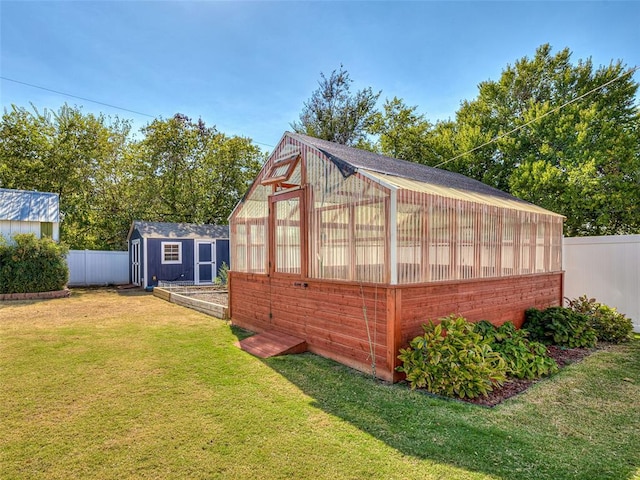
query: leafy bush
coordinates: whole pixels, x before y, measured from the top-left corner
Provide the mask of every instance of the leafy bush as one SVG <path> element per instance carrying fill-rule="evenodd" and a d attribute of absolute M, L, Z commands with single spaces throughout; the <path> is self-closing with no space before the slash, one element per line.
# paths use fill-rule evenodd
<path fill-rule="evenodd" d="M 225 287 L 228 285 L 228 279 L 229 267 L 226 262 L 223 262 L 220 268 L 219 269 L 219 274 L 215 279 L 214 283 L 218 286 Z"/>
<path fill-rule="evenodd" d="M 481 321 L 476 324 L 476 332 L 482 335 L 485 340 L 489 342 L 493 350 L 501 355 L 505 361 L 508 375 L 514 377 L 522 379 L 533 379 L 552 374 L 558 371 L 557 363 L 547 355 L 547 349 L 542 343 L 530 341 L 526 338 L 529 333 L 525 330 L 517 330 L 513 322 L 507 322 L 496 328 L 493 324 L 487 321 Z"/>
<path fill-rule="evenodd" d="M 599 303 L 593 298 L 589 298 L 585 295 L 572 300 L 568 300 L 569 307 L 574 311 L 589 316 L 591 321 L 591 325 L 595 330 L 598 340 L 616 343 L 628 341 L 632 339 L 633 326 L 632 321 L 623 314 L 618 312 L 615 308 Z"/>
<path fill-rule="evenodd" d="M 396 369 L 406 374 L 406 378 L 412 389 L 424 388 L 432 393 L 463 398 L 474 398 L 492 391 L 494 386 L 502 384 L 506 377 L 506 365 L 503 359 L 475 330 L 474 325 L 463 318 L 452 316 L 442 319 L 438 325 L 432 322 L 423 326 L 424 334 L 413 339 L 407 349 L 401 349 L 398 357 L 404 364 Z"/>
<path fill-rule="evenodd" d="M 32 234 L 16 234 L 13 238 L 14 243 L 10 244 L 4 241 L 0 243 L 0 293 L 21 293 L 53 291 L 62 289 L 68 281 L 68 268 L 65 256 L 68 250 L 57 244 L 49 238 L 38 239 Z"/>
<path fill-rule="evenodd" d="M 597 339 L 596 333 L 588 316 L 564 307 L 551 307 L 544 310 L 539 310 L 534 308 L 526 310 L 524 327 L 529 333 L 530 339 L 547 344 L 553 344 L 570 348 L 595 346 Z"/>

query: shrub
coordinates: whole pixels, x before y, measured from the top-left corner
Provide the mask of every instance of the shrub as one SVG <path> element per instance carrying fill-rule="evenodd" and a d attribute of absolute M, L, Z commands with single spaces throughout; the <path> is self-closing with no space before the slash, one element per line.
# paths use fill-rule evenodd
<path fill-rule="evenodd" d="M 553 344 L 570 348 L 595 346 L 597 339 L 596 333 L 588 316 L 564 307 L 551 307 L 544 310 L 539 310 L 534 308 L 526 310 L 524 328 L 528 331 L 531 339 L 546 344 Z"/>
<path fill-rule="evenodd" d="M 219 274 L 215 279 L 215 285 L 223 287 L 226 287 L 228 284 L 228 279 L 229 267 L 226 262 L 223 262 L 220 268 L 219 269 Z"/>
<path fill-rule="evenodd" d="M 616 343 L 628 341 L 632 339 L 633 326 L 632 321 L 623 314 L 618 312 L 615 308 L 599 303 L 593 298 L 590 299 L 585 295 L 572 300 L 568 300 L 569 307 L 574 311 L 589 316 L 591 321 L 591 325 L 595 330 L 598 340 Z"/>
<path fill-rule="evenodd" d="M 506 364 L 500 355 L 492 350 L 491 346 L 474 329 L 474 325 L 463 318 L 452 316 L 440 320 L 439 325 L 432 322 L 423 326 L 424 334 L 413 339 L 407 349 L 401 349 L 398 357 L 404 364 L 396 369 L 404 373 L 412 389 L 423 388 L 435 394 L 463 398 L 474 398 L 492 391 L 494 386 L 502 384 L 506 377 Z"/>
<path fill-rule="evenodd" d="M 38 239 L 32 234 L 15 234 L 12 245 L 6 242 L 0 243 L 0 293 L 21 293 L 53 291 L 62 289 L 68 281 L 68 268 L 65 256 L 68 250 L 57 244 L 49 238 Z"/>
<path fill-rule="evenodd" d="M 497 328 L 487 320 L 476 323 L 476 332 L 482 335 L 485 340 L 489 342 L 493 350 L 501 355 L 505 361 L 508 375 L 514 377 L 522 379 L 533 379 L 552 374 L 558 371 L 557 363 L 547 355 L 547 349 L 542 343 L 530 341 L 526 338 L 529 333 L 525 330 L 517 330 L 513 322 L 507 322 Z"/>

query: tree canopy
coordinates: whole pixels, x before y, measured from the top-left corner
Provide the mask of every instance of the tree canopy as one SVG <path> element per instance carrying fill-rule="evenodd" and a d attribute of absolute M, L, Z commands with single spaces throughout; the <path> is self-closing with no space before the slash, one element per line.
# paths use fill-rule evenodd
<path fill-rule="evenodd" d="M 311 98 L 305 102 L 298 122 L 294 122 L 290 125 L 296 132 L 342 144 L 367 148 L 372 148 L 367 141 L 367 135 L 373 123 L 376 110 L 376 104 L 381 92 L 375 93 L 370 86 L 354 93 L 350 91 L 352 81 L 348 73 L 341 65 L 339 70 L 333 70 L 328 79 L 322 72 L 318 89 L 312 93 Z"/>
<path fill-rule="evenodd" d="M 637 100 L 638 85 L 621 60 L 596 68 L 590 59 L 573 62 L 568 47 L 554 54 L 549 44 L 538 47 L 533 58 L 524 57 L 506 67 L 497 81 L 488 80 L 479 84 L 478 98 L 463 101 L 453 120 L 430 123 L 416 106 L 410 107 L 400 98 L 387 99 L 380 110 L 375 108 L 372 95 L 357 141 L 386 155 L 458 172 L 566 216 L 565 232 L 568 236 L 640 233 L 640 111 Z M 329 79 L 322 76 L 321 86 L 305 104 L 301 118 L 327 119 L 343 111 L 324 99 L 333 97 L 338 77 L 335 70 Z M 345 144 L 355 144 L 337 135 L 333 122 L 310 122 L 306 131 L 299 123 L 297 131 Z M 341 66 L 340 75 L 350 79 Z"/>
<path fill-rule="evenodd" d="M 572 63 L 569 48 L 552 55 L 549 44 L 538 48 L 533 58 L 524 57 L 504 70 L 499 80 L 481 82 L 477 99 L 465 102 L 457 113 L 455 123 L 449 125 L 450 154 L 454 157 L 477 147 L 481 147 L 443 166 L 476 178 L 488 184 L 566 216 L 565 229 L 568 235 L 598 235 L 637 232 L 640 228 L 640 112 L 636 103 L 637 84 L 620 61 L 596 68 L 590 59 Z"/>
<path fill-rule="evenodd" d="M 142 129 L 142 139 L 132 139 L 129 122 L 83 113 L 80 108 L 65 105 L 56 112 L 31 110 L 15 106 L 4 113 L 0 127 L 0 187 L 54 192 L 60 194 L 61 240 L 72 249 L 126 249 L 126 236 L 132 220 L 226 224 L 227 218 L 258 172 L 263 160 L 262 152 L 247 138 L 229 137 L 206 125 L 200 120 L 195 122 L 180 113 L 171 118 L 154 120 Z"/>

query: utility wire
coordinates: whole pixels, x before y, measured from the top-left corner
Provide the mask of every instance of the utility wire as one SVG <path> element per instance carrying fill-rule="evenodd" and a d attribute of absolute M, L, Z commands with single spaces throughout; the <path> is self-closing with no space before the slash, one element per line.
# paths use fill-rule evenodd
<path fill-rule="evenodd" d="M 561 105 L 547 112 L 542 115 L 531 120 L 507 132 L 496 136 L 490 140 L 474 148 L 438 164 L 434 168 L 438 168 L 450 162 L 469 154 L 517 131 L 522 129 L 535 122 L 553 113 L 554 113 L 571 104 L 586 97 L 591 94 L 617 81 L 628 75 L 632 74 L 639 70 L 640 66 L 635 66 L 635 67 L 617 77 Z"/>
<path fill-rule="evenodd" d="M 23 85 L 69 97 L 78 99 L 128 112 L 151 118 L 157 118 L 157 116 L 152 115 L 121 107 L 106 103 L 71 94 L 36 85 L 30 83 L 17 80 L 3 76 L 0 76 L 1 79 Z M 273 148 L 276 146 L 252 140 L 253 143 Z"/>
<path fill-rule="evenodd" d="M 82 100 L 125 111 L 139 115 L 148 117 L 155 118 L 155 116 L 125 108 L 102 102 L 62 92 L 44 87 L 25 82 L 20 81 L 2 76 L 0 76 L 1 79 L 12 82 L 54 93 L 65 96 Z"/>

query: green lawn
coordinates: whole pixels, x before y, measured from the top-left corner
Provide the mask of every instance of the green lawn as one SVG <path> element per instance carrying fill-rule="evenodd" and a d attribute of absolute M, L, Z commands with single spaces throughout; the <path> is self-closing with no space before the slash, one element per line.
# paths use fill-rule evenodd
<path fill-rule="evenodd" d="M 494 409 L 437 399 L 401 386 L 382 383 L 312 354 L 258 360 L 233 346 L 241 333 L 221 321 L 141 293 L 120 294 L 109 290 L 81 290 L 64 300 L 0 303 L 0 479 L 138 478 L 325 479 L 640 479 L 640 340 L 597 353 Z"/>

